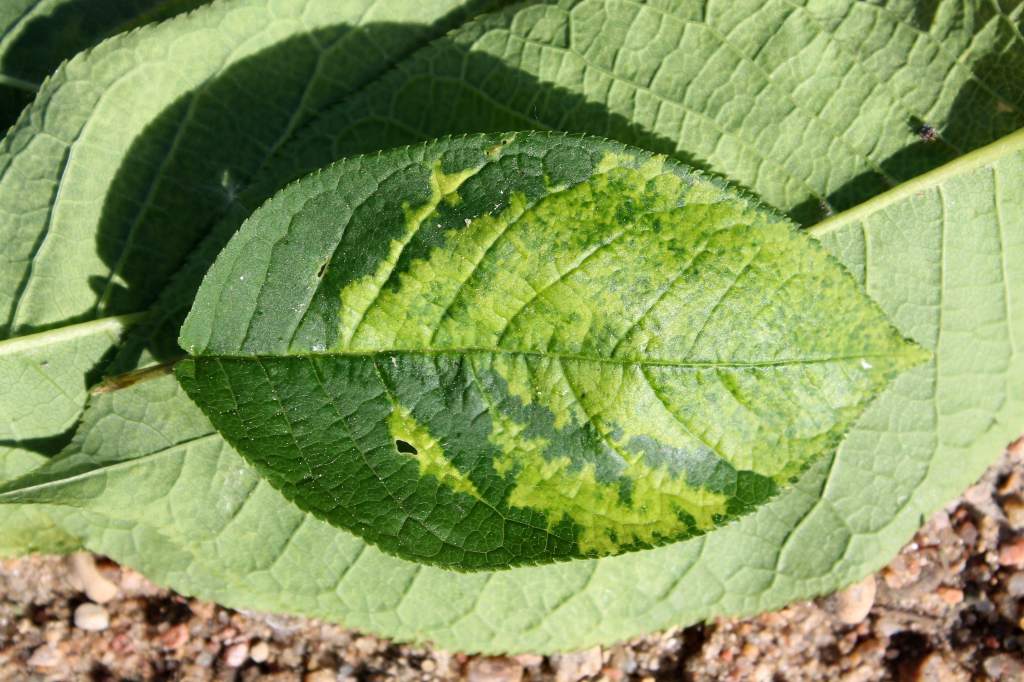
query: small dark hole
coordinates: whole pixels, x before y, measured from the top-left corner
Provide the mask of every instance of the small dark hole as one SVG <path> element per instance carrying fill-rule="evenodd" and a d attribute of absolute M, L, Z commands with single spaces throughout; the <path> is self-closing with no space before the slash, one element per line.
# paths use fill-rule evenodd
<path fill-rule="evenodd" d="M 401 453 L 415 455 L 419 454 L 417 448 L 411 444 L 403 440 L 397 439 L 395 442 L 396 449 Z"/>
<path fill-rule="evenodd" d="M 324 262 L 320 267 L 317 272 L 317 277 L 320 278 L 322 277 L 328 264 L 327 262 Z"/>

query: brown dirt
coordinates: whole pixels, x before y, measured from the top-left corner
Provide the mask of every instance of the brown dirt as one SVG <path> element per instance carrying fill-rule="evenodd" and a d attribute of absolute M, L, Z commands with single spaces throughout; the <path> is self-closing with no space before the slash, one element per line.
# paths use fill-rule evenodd
<path fill-rule="evenodd" d="M 963 497 L 935 515 L 893 561 L 874 578 L 836 595 L 744 620 L 723 619 L 705 625 L 672 630 L 622 644 L 557 656 L 477 657 L 397 644 L 317 621 L 232 611 L 156 588 L 137 573 L 101 559 L 98 572 L 117 588 L 109 602 L 76 610 L 103 592 L 104 584 L 87 590 L 80 575 L 88 571 L 89 558 L 34 557 L 0 562 L 0 680 L 300 680 L 307 682 L 371 680 L 443 680 L 502 681 L 606 679 L 610 682 L 673 680 L 841 680 L 852 682 L 883 680 L 1024 680 L 1024 445 L 1020 441 Z"/>

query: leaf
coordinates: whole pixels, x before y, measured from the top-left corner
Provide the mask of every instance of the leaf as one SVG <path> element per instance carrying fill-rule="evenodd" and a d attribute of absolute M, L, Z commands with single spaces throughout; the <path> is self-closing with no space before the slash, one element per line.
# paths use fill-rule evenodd
<path fill-rule="evenodd" d="M 6 130 L 17 118 L 19 113 L 29 104 L 45 77 L 55 70 L 61 62 L 117 33 L 152 21 L 161 20 L 204 4 L 210 0 L 120 0 L 116 2 L 97 3 L 93 0 L 6 0 L 0 11 L 0 130 Z"/>
<path fill-rule="evenodd" d="M 400 63 L 394 70 L 319 117 L 276 160 L 264 186 L 270 191 L 338 158 L 452 134 L 538 128 L 599 135 L 669 155 L 689 165 L 718 173 L 808 225 L 1024 126 L 1024 39 L 1021 35 L 1022 4 L 948 0 L 926 3 L 821 2 L 796 4 L 790 0 L 745 0 L 712 6 L 710 2 L 640 2 L 616 0 L 565 0 L 516 6 L 479 18 Z M 917 130 L 927 122 L 939 132 L 937 142 L 922 141 Z"/>
<path fill-rule="evenodd" d="M 0 444 L 48 437 L 72 427 L 79 417 L 89 386 L 84 374 L 99 363 L 117 342 L 123 331 L 140 316 L 121 316 L 102 319 L 6 340 L 0 342 L 0 384 L 9 388 L 0 397 Z"/>
<path fill-rule="evenodd" d="M 37 552 L 55 554 L 73 551 L 81 546 L 80 540 L 59 528 L 50 512 L 40 505 L 18 505 L 4 509 L 3 521 L 0 525 L 0 557 L 5 557 Z M 11 481 L 49 462 L 46 456 L 21 448 L 0 446 L 0 483 Z"/>
<path fill-rule="evenodd" d="M 917 174 L 1024 126 L 1024 41 L 1018 35 L 1022 2 L 1003 12 L 993 5 L 942 0 L 921 13 L 914 2 L 877 7 L 867 3 L 813 3 L 797 6 L 789 0 L 745 0 L 704 12 L 706 2 L 648 3 L 597 0 L 520 4 L 480 17 L 428 45 L 336 105 L 319 112 L 255 177 L 239 196 L 236 209 L 217 225 L 159 300 L 149 322 L 133 334 L 119 360 L 124 371 L 136 366 L 137 358 L 165 360 L 177 354 L 175 339 L 206 269 L 244 219 L 283 186 L 338 159 L 453 134 L 526 129 L 554 129 L 599 135 L 661 153 L 750 189 L 803 224 L 814 224 L 833 210 L 849 207 Z M 922 141 L 916 131 L 926 121 L 939 132 L 936 143 Z M 615 53 L 629 57 L 609 62 Z"/>
<path fill-rule="evenodd" d="M 31 108 L 0 145 L 0 235 L 5 245 L 0 274 L 0 335 L 7 336 L 54 325 L 144 310 L 206 229 L 258 169 L 314 113 L 385 71 L 392 61 L 446 28 L 472 0 L 359 1 L 305 0 L 281 4 L 265 0 L 226 0 L 162 23 L 113 38 L 62 65 L 41 90 Z M 240 120 L 237 110 L 250 114 Z"/>
<path fill-rule="evenodd" d="M 449 139 L 343 161 L 289 187 L 251 217 L 209 271 L 179 340 L 194 358 L 177 367 L 185 387 L 229 441 L 296 505 L 406 558 L 463 569 L 493 568 L 646 548 L 707 532 L 763 502 L 834 445 L 872 397 L 895 375 L 926 357 L 904 341 L 858 290 L 852 278 L 789 224 L 721 186 L 661 157 L 598 139 L 536 133 Z"/>
<path fill-rule="evenodd" d="M 802 224 L 811 224 L 929 169 L 1024 126 L 1024 41 L 1019 36 L 1022 2 L 1002 11 L 993 5 L 941 0 L 922 13 L 915 2 L 878 7 L 866 2 L 793 4 L 790 0 L 746 0 L 705 12 L 706 2 L 654 3 L 587 0 L 521 4 L 473 20 L 411 56 L 343 101 L 323 111 L 273 158 L 239 197 L 240 208 L 220 223 L 157 303 L 155 313 L 122 353 L 123 369 L 130 369 L 143 346 L 160 360 L 173 356 L 175 338 L 207 267 L 245 217 L 286 184 L 340 158 L 454 134 L 524 129 L 561 130 L 599 135 L 662 153 L 745 186 Z M 916 132 L 926 122 L 938 131 L 937 142 L 924 142 Z M 608 63 L 613 54 L 629 54 L 629 58 Z"/>
<path fill-rule="evenodd" d="M 0 77 L 22 82 L 27 89 L 36 90 L 45 77 L 54 71 L 61 62 L 113 35 L 133 26 L 167 18 L 205 4 L 211 0 L 120 0 L 114 3 L 98 3 L 92 0 L 7 0 L 0 10 Z"/>
<path fill-rule="evenodd" d="M 91 320 L 137 313 L 148 306 L 208 226 L 264 161 L 318 110 L 383 72 L 393 61 L 458 20 L 461 11 L 483 4 L 475 0 L 446 0 L 386 2 L 308 0 L 281 5 L 263 0 L 228 0 L 164 23 L 116 37 L 63 65 L 41 90 L 37 101 L 0 146 L 0 314 L 0 338 L 18 338 L 48 330 L 54 338 L 79 337 L 78 326 Z M 102 12 L 93 1 L 44 0 L 5 6 L 0 24 L 8 27 L 0 44 L 1 64 L 33 62 L 31 69 L 43 68 L 43 62 L 23 55 L 50 50 L 38 37 L 39 30 L 61 45 L 75 45 L 122 19 L 158 18 L 138 13 L 145 8 L 164 16 L 197 4 L 193 1 L 105 3 Z M 95 335 L 65 348 L 58 366 L 39 373 L 40 364 L 0 367 L 7 377 L 31 371 L 53 381 L 29 386 L 31 400 L 10 407 L 0 403 L 0 439 L 56 437 L 78 419 L 88 383 L 101 374 L 110 355 Z M 240 124 L 236 110 L 250 112 L 249 124 Z M 65 25 L 79 37 L 61 34 L 53 27 Z M 45 403 L 54 409 L 28 410 Z"/>
<path fill-rule="evenodd" d="M 91 498 L 68 496 L 67 502 L 85 507 L 61 520 L 93 549 L 146 572 L 155 581 L 236 607 L 310 614 L 404 640 L 430 641 L 449 649 L 497 651 L 551 651 L 608 643 L 663 627 L 724 615 L 747 614 L 830 591 L 872 571 L 892 557 L 929 513 L 975 480 L 1004 442 L 1021 430 L 1020 394 L 1010 394 L 989 432 L 960 431 L 969 400 L 992 398 L 982 391 L 963 391 L 964 405 L 911 432 L 922 411 L 940 405 L 933 397 L 934 367 L 904 374 L 896 407 L 914 407 L 906 420 L 881 408 L 895 390 L 877 400 L 850 438 L 879 445 L 850 452 L 844 446 L 835 460 L 821 461 L 790 490 L 736 524 L 699 539 L 620 557 L 486 573 L 458 574 L 397 560 L 294 509 L 216 438 L 205 448 L 142 457 L 113 470 L 64 480 L 68 487 L 91 485 Z M 880 76 L 872 96 L 894 91 L 900 98 L 855 108 L 858 117 L 891 110 L 867 136 L 896 140 L 899 152 L 885 160 L 908 170 L 956 152 L 919 142 L 899 112 L 929 110 L 927 120 L 960 148 L 986 143 L 1001 131 L 1022 127 L 1019 113 L 990 93 L 1019 93 L 1024 69 L 1012 68 L 1021 57 L 1019 2 L 1003 3 L 1005 15 L 990 14 L 996 5 L 945 0 L 931 4 L 818 3 L 797 7 L 770 2 L 716 4 L 706 17 L 720 33 L 719 15 L 760 15 L 726 36 L 766 66 L 780 54 L 799 57 L 779 64 L 813 64 L 792 78 L 792 91 L 832 97 L 837 84 L 875 83 L 858 70 L 850 49 L 872 58 Z M 462 121 L 510 128 L 495 113 L 537 97 L 529 112 L 557 99 L 549 84 L 571 79 L 571 69 L 545 68 L 543 82 L 488 80 L 487 69 L 501 65 L 502 30 L 496 30 L 471 47 L 474 56 L 485 47 L 497 56 L 489 62 L 471 57 L 457 64 L 476 85 L 456 101 L 442 96 L 413 110 L 373 110 L 361 127 L 330 130 L 326 123 L 307 142 L 329 161 L 336 158 L 331 142 L 336 134 L 340 150 L 355 148 L 393 120 L 386 138 L 399 143 L 446 133 L 422 130 L 445 122 L 424 117 L 446 102 Z M 1008 279 L 1019 290 L 1020 210 L 1005 181 L 1024 164 L 1019 137 L 998 149 L 999 159 L 952 167 L 976 199 L 993 186 L 984 177 L 999 167 Z M 119 402 L 126 416 L 95 410 L 127 395 L 122 391 L 93 398 L 97 423 L 82 426 L 98 442 L 111 443 L 134 429 L 166 447 L 177 425 L 160 435 L 144 422 L 188 408 L 187 398 L 142 401 L 135 409 Z M 728 115 L 719 98 L 690 101 L 696 112 L 721 112 L 715 120 L 729 131 L 743 130 L 742 143 L 790 162 L 807 143 L 804 135 L 761 134 L 766 119 Z M 763 41 L 791 27 L 809 10 L 854 18 L 875 12 L 874 24 L 830 20 L 802 39 Z M 988 239 L 965 250 L 959 243 L 943 252 L 947 273 L 977 274 L 973 260 L 995 244 Z M 523 15 L 508 39 L 555 40 L 566 23 L 530 24 Z M 980 370 L 958 377 L 944 371 L 942 385 L 968 386 L 973 380 L 1015 379 L 1020 376 L 1019 351 L 1009 366 L 986 378 Z M 913 194 L 892 199 L 909 222 L 871 226 L 872 233 L 897 231 L 914 238 Z M 732 178 L 743 156 L 722 151 L 738 145 L 733 135 L 717 146 L 713 169 Z M 826 239 L 850 268 L 863 273 L 859 239 Z M 992 230 L 991 210 L 946 225 L 968 237 Z M 668 121 L 657 125 L 664 137 L 647 136 L 651 143 L 693 148 L 711 138 L 692 136 L 671 141 L 677 128 Z M 660 23 L 636 21 L 625 36 L 633 46 L 652 43 Z M 628 98 L 623 98 L 623 117 L 606 130 L 603 117 L 594 116 L 595 132 L 620 137 L 630 132 Z M 896 262 L 871 256 L 868 289 L 898 271 Z M 442 87 L 425 69 L 410 75 L 401 92 Z M 851 152 L 835 144 L 813 159 L 835 167 Z M 746 183 L 765 196 L 778 178 L 766 171 Z M 585 115 L 587 100 L 566 98 L 567 120 Z M 716 76 L 714 91 L 725 95 L 740 76 Z M 400 140 L 397 133 L 417 114 L 429 120 Z M 1019 343 L 1022 316 L 1015 302 L 1008 325 Z M 958 354 L 947 344 L 940 353 L 967 355 L 981 330 L 975 329 Z M 131 388 L 132 394 L 174 382 L 170 378 Z M 622 89 L 588 90 L 591 103 Z M 851 110 L 838 106 L 821 109 L 820 116 L 835 116 Z M 858 225 L 845 223 L 834 235 L 855 235 Z M 881 75 L 901 72 L 899 90 Z M 542 63 L 524 53 L 523 63 L 536 71 Z M 162 482 L 151 495 L 139 480 Z M 950 318 L 951 297 L 944 297 L 943 320 Z M 704 3 L 678 3 L 678 8 L 701 9 Z M 432 66 L 440 70 L 449 57 L 441 55 Z M 192 301 L 186 288 L 180 304 Z"/>

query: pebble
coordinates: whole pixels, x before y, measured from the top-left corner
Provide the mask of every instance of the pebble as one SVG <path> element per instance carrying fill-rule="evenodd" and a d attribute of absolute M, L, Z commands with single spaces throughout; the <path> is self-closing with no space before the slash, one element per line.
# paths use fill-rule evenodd
<path fill-rule="evenodd" d="M 238 668 L 242 666 L 249 657 L 249 644 L 246 642 L 241 642 L 232 645 L 226 648 L 223 655 L 223 660 L 225 665 L 230 668 Z"/>
<path fill-rule="evenodd" d="M 942 601 L 950 605 L 956 605 L 961 603 L 964 598 L 964 594 L 962 590 L 954 587 L 942 586 L 937 589 L 936 592 Z"/>
<path fill-rule="evenodd" d="M 919 579 L 921 572 L 921 566 L 920 559 L 914 554 L 900 554 L 889 563 L 883 571 L 883 578 L 887 586 L 894 590 L 907 587 Z"/>
<path fill-rule="evenodd" d="M 859 582 L 854 584 L 835 594 L 833 604 L 833 611 L 837 618 L 844 623 L 854 625 L 863 621 L 867 616 L 874 603 L 876 592 L 876 584 L 874 575 L 870 575 Z"/>
<path fill-rule="evenodd" d="M 953 668 L 943 655 L 937 652 L 932 652 L 923 657 L 914 669 L 910 678 L 914 682 L 956 682 L 962 678 L 955 673 Z"/>
<path fill-rule="evenodd" d="M 167 649 L 178 649 L 185 645 L 190 639 L 190 631 L 186 623 L 180 623 L 169 628 L 167 631 L 160 635 L 159 641 L 161 646 Z"/>
<path fill-rule="evenodd" d="M 103 606 L 89 602 L 81 603 L 75 610 L 73 618 L 74 624 L 77 628 L 88 631 L 102 631 L 107 629 L 109 625 L 109 615 L 107 611 Z"/>
<path fill-rule="evenodd" d="M 586 650 L 562 655 L 557 658 L 556 682 L 572 682 L 597 675 L 602 670 L 603 662 L 602 650 L 599 646 Z"/>
<path fill-rule="evenodd" d="M 535 654 L 521 654 L 514 657 L 522 666 L 527 668 L 540 667 L 543 663 L 543 657 Z"/>
<path fill-rule="evenodd" d="M 36 648 L 28 659 L 27 664 L 32 667 L 39 668 L 51 668 L 59 666 L 63 662 L 63 658 L 60 652 L 48 645 L 43 645 Z"/>
<path fill-rule="evenodd" d="M 1024 567 L 1024 537 L 1013 540 L 1002 545 L 999 549 L 999 563 L 1003 566 Z"/>
<path fill-rule="evenodd" d="M 972 486 L 965 491 L 962 496 L 964 500 L 973 506 L 981 508 L 985 507 L 989 502 L 991 498 L 991 488 L 987 483 L 983 482 Z"/>
<path fill-rule="evenodd" d="M 256 663 L 262 663 L 268 660 L 270 653 L 269 645 L 264 641 L 259 641 L 251 647 L 249 654 L 249 658 Z"/>
<path fill-rule="evenodd" d="M 523 678 L 523 666 L 513 658 L 501 657 L 481 657 L 472 659 L 468 664 L 466 678 L 468 682 L 520 682 Z"/>
<path fill-rule="evenodd" d="M 1018 495 L 1012 495 L 1002 502 L 1002 506 L 1005 514 L 1010 525 L 1016 530 L 1024 528 L 1024 500 Z"/>
<path fill-rule="evenodd" d="M 96 568 L 94 556 L 87 552 L 74 552 L 69 559 L 70 565 L 75 579 L 90 600 L 98 604 L 104 604 L 115 598 L 118 593 L 118 586 L 104 577 Z"/>
<path fill-rule="evenodd" d="M 1024 572 L 1019 571 L 1012 574 L 1006 582 L 1006 589 L 1010 596 L 1015 597 L 1020 597 L 1024 596 Z"/>
<path fill-rule="evenodd" d="M 984 672 L 991 678 L 999 682 L 1018 682 L 1024 678 L 1024 665 L 1012 655 L 1003 653 L 988 657 L 983 664 Z"/>
<path fill-rule="evenodd" d="M 305 674 L 303 678 L 303 682 L 336 682 L 337 676 L 335 672 L 327 669 L 318 669 Z"/>

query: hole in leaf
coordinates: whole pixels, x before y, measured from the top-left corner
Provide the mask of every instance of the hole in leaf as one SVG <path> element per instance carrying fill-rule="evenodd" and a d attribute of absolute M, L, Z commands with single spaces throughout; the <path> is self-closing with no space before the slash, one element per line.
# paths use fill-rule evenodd
<path fill-rule="evenodd" d="M 395 444 L 396 448 L 398 452 L 406 454 L 417 455 L 418 451 L 416 447 L 404 440 L 396 439 Z"/>

